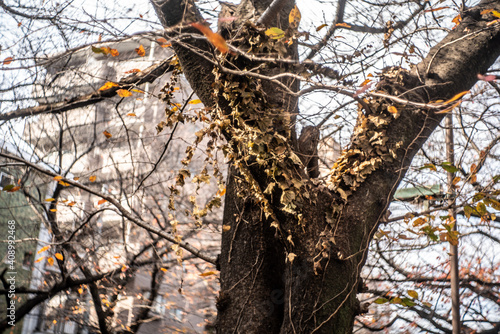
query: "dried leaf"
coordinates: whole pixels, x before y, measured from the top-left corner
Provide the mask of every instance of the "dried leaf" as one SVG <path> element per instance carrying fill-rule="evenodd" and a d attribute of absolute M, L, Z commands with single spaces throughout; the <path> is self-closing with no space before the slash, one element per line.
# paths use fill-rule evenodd
<path fill-rule="evenodd" d="M 43 247 L 37 252 L 37 254 L 41 254 L 41 253 L 46 251 L 52 246 L 48 245 Z"/>
<path fill-rule="evenodd" d="M 349 24 L 345 23 L 338 23 L 337 22 L 336 27 L 340 27 L 351 28 L 351 26 Z"/>
<path fill-rule="evenodd" d="M 128 71 L 124 72 L 125 74 L 136 73 L 141 71 L 140 69 L 134 68 L 136 69 L 132 69 Z"/>
<path fill-rule="evenodd" d="M 119 89 L 118 91 L 117 89 L 117 94 L 121 97 L 127 97 L 132 96 L 132 93 L 130 91 L 123 89 Z"/>
<path fill-rule="evenodd" d="M 289 23 L 291 27 L 296 29 L 299 26 L 301 18 L 301 14 L 297 6 L 295 5 L 293 9 L 290 11 L 289 16 Z"/>
<path fill-rule="evenodd" d="M 58 181 L 63 179 L 63 177 L 58 175 L 59 176 L 56 176 L 52 179 Z"/>
<path fill-rule="evenodd" d="M 135 116 L 137 115 L 134 113 L 127 113 L 126 116 L 136 117 Z"/>
<path fill-rule="evenodd" d="M 96 180 L 96 176 L 90 176 L 89 179 L 90 182 L 95 182 Z"/>
<path fill-rule="evenodd" d="M 101 205 L 107 202 L 107 200 L 106 199 L 102 199 L 98 201 L 97 204 L 97 205 Z"/>
<path fill-rule="evenodd" d="M 192 100 L 187 103 L 189 104 L 198 104 L 202 103 L 200 99 L 194 99 L 196 100 Z"/>
<path fill-rule="evenodd" d="M 60 253 L 55 253 L 55 257 L 59 260 L 62 261 L 64 258 L 64 256 Z"/>
<path fill-rule="evenodd" d="M 140 45 L 139 47 L 135 49 L 136 52 L 139 56 L 144 57 L 146 53 L 145 54 L 145 50 L 143 46 L 144 45 Z"/>
<path fill-rule="evenodd" d="M 54 263 L 54 259 L 52 257 L 48 257 L 50 258 L 47 258 L 47 261 L 50 266 L 52 266 Z"/>
<path fill-rule="evenodd" d="M 215 47 L 222 53 L 227 53 L 229 52 L 229 48 L 225 40 L 222 36 L 217 33 L 215 33 L 208 27 L 200 23 L 195 22 L 190 25 L 197 29 L 205 35 L 210 43 Z"/>
<path fill-rule="evenodd" d="M 3 65 L 7 65 L 11 63 L 13 61 L 13 57 L 8 57 L 3 60 Z"/>
<path fill-rule="evenodd" d="M 201 273 L 200 276 L 202 277 L 211 276 L 209 275 L 214 275 L 217 273 L 214 271 L 206 271 L 208 272 Z"/>
<path fill-rule="evenodd" d="M 48 198 L 46 199 L 45 200 L 45 201 L 50 202 L 55 201 L 55 199 L 53 198 Z"/>
<path fill-rule="evenodd" d="M 115 83 L 109 81 L 107 82 L 103 85 L 103 86 L 99 88 L 99 91 L 107 90 L 113 87 L 118 87 L 119 85 Z"/>
<path fill-rule="evenodd" d="M 327 24 L 323 24 L 319 26 L 316 28 L 316 30 L 317 32 L 321 30 L 322 29 L 327 26 Z"/>
<path fill-rule="evenodd" d="M 104 134 L 107 139 L 108 137 L 108 139 L 112 137 L 112 134 L 105 130 L 104 132 L 103 130 L 103 134 Z"/>
<path fill-rule="evenodd" d="M 393 114 L 397 114 L 398 113 L 398 109 L 394 106 L 390 106 L 386 109 L 391 113 Z"/>

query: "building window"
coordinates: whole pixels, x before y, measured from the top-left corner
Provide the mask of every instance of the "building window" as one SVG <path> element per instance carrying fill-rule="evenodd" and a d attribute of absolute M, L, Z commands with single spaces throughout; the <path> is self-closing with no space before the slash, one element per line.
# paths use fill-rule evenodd
<path fill-rule="evenodd" d="M 2 189 L 6 186 L 9 185 L 13 185 L 14 183 L 14 178 L 11 176 L 2 172 L 1 174 L 0 172 L 0 186 Z"/>
<path fill-rule="evenodd" d="M 24 253 L 23 264 L 23 268 L 28 269 L 29 269 L 32 267 L 33 263 L 33 252 L 31 251 Z"/>

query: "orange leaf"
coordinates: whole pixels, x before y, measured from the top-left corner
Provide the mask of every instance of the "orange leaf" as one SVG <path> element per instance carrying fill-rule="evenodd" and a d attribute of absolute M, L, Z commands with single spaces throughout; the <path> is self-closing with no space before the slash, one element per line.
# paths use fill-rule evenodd
<path fill-rule="evenodd" d="M 51 267 L 54 263 L 54 259 L 52 257 L 48 257 L 50 258 L 47 258 L 47 261 Z"/>
<path fill-rule="evenodd" d="M 96 180 L 96 176 L 90 176 L 89 179 L 90 182 L 95 182 Z"/>
<path fill-rule="evenodd" d="M 119 52 L 115 49 L 110 49 L 110 53 L 112 57 L 115 57 L 119 55 Z"/>
<path fill-rule="evenodd" d="M 43 247 L 36 253 L 39 254 L 43 252 L 48 250 L 48 249 L 52 246 L 48 245 Z"/>
<path fill-rule="evenodd" d="M 199 275 L 203 277 L 204 277 L 212 275 L 214 275 L 217 273 L 214 271 L 209 271 L 205 272 L 201 274 Z"/>
<path fill-rule="evenodd" d="M 3 60 L 3 65 L 7 65 L 11 63 L 13 61 L 13 57 L 8 57 Z"/>
<path fill-rule="evenodd" d="M 459 105 L 461 104 L 461 100 L 459 101 L 452 105 L 452 106 L 440 111 L 434 113 L 438 114 L 442 114 L 447 113 L 451 111 Z"/>
<path fill-rule="evenodd" d="M 130 91 L 123 89 L 119 89 L 118 91 L 117 89 L 117 94 L 121 97 L 127 97 L 132 96 L 132 93 Z"/>
<path fill-rule="evenodd" d="M 226 193 L 226 187 L 224 187 L 224 188 L 218 191 L 217 192 L 216 194 L 221 197 Z"/>
<path fill-rule="evenodd" d="M 387 109 L 390 113 L 395 114 L 399 113 L 398 112 L 397 108 L 394 106 L 389 106 Z"/>
<path fill-rule="evenodd" d="M 134 73 L 140 72 L 142 70 L 138 69 L 131 69 L 133 70 L 126 71 L 125 74 Z"/>
<path fill-rule="evenodd" d="M 53 212 L 57 212 L 57 209 L 51 209 L 48 211 Z"/>
<path fill-rule="evenodd" d="M 157 42 L 161 44 L 166 44 L 168 41 L 164 38 L 162 37 L 160 37 L 156 39 Z"/>
<path fill-rule="evenodd" d="M 102 199 L 98 201 L 97 204 L 100 205 L 104 204 L 104 203 L 108 201 L 106 199 Z"/>
<path fill-rule="evenodd" d="M 67 205 L 71 207 L 75 205 L 77 203 L 73 201 L 67 204 Z"/>
<path fill-rule="evenodd" d="M 103 135 L 104 134 L 106 138 L 111 138 L 112 136 L 112 134 L 107 131 L 103 131 Z"/>
<path fill-rule="evenodd" d="M 50 202 L 55 201 L 55 199 L 53 198 L 48 198 L 46 199 L 45 200 L 45 201 Z"/>
<path fill-rule="evenodd" d="M 144 94 L 144 91 L 142 91 L 138 89 L 131 89 L 132 93 L 133 92 Z"/>
<path fill-rule="evenodd" d="M 139 47 L 135 49 L 135 50 L 139 56 L 144 57 L 146 53 L 145 54 L 145 50 L 143 46 L 144 45 L 140 45 Z"/>
<path fill-rule="evenodd" d="M 327 26 L 327 24 L 323 24 L 319 26 L 316 28 L 316 30 L 317 32 L 321 30 L 322 29 Z"/>
<path fill-rule="evenodd" d="M 79 177 L 74 177 L 73 180 L 75 181 L 77 181 L 81 178 Z"/>
<path fill-rule="evenodd" d="M 119 85 L 115 83 L 109 81 L 107 82 L 103 85 L 103 86 L 99 88 L 99 91 L 107 90 L 113 87 L 118 87 Z"/>
<path fill-rule="evenodd" d="M 461 92 L 457 94 L 453 97 L 442 104 L 448 104 L 457 100 L 464 96 L 466 94 L 470 92 L 468 91 L 465 91 Z"/>
<path fill-rule="evenodd" d="M 56 176 L 52 179 L 58 181 L 63 179 L 63 177 L 58 175 L 59 176 Z"/>
<path fill-rule="evenodd" d="M 66 182 L 62 181 L 59 181 L 58 183 L 63 186 L 68 187 L 66 186 L 70 186 L 70 184 Z"/>
<path fill-rule="evenodd" d="M 45 257 L 41 257 L 39 258 L 34 262 L 37 263 L 38 263 L 42 261 Z"/>
<path fill-rule="evenodd" d="M 79 294 L 82 294 L 83 293 L 83 289 L 81 288 L 79 288 L 78 291 Z"/>
<path fill-rule="evenodd" d="M 162 267 L 161 269 L 160 267 L 161 271 L 165 272 L 169 271 L 167 269 Z"/>
<path fill-rule="evenodd" d="M 367 79 L 359 86 L 362 87 L 366 85 L 373 80 Z"/>
<path fill-rule="evenodd" d="M 134 113 L 127 113 L 126 115 L 129 116 L 134 117 L 137 115 Z"/>
<path fill-rule="evenodd" d="M 221 53 L 225 53 L 229 52 L 229 48 L 225 40 L 222 36 L 217 33 L 212 32 L 212 30 L 208 27 L 199 23 L 194 22 L 196 23 L 191 23 L 191 26 L 195 27 L 197 29 L 204 34 L 212 45 L 218 49 Z"/>
<path fill-rule="evenodd" d="M 64 256 L 60 253 L 55 253 L 55 257 L 59 260 L 62 261 L 64 258 Z"/>
<path fill-rule="evenodd" d="M 336 27 L 340 27 L 351 28 L 351 26 L 349 24 L 345 23 L 338 23 L 337 22 Z"/>

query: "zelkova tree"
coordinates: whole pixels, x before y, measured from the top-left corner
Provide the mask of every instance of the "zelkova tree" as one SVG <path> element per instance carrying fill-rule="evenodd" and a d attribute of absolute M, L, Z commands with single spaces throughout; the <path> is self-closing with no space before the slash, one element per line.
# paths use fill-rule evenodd
<path fill-rule="evenodd" d="M 357 120 L 348 146 L 335 163 L 326 183 L 310 178 L 303 167 L 294 127 L 298 112 L 297 98 L 307 92 L 298 86 L 311 73 L 341 80 L 340 74 L 318 63 L 298 60 L 295 39 L 297 29 L 289 15 L 294 5 L 292 1 L 244 1 L 232 10 L 233 22 L 222 25 L 220 34 L 232 44 L 228 51 L 211 33 L 204 32 L 208 38 L 222 53 L 213 50 L 205 40 L 196 37 L 198 27 L 184 24 L 203 20 L 194 3 L 181 1 L 153 2 L 165 28 L 177 27 L 187 37 L 173 43 L 173 47 L 194 90 L 210 110 L 217 129 L 227 140 L 226 152 L 231 164 L 224 209 L 222 247 L 218 262 L 221 273 L 221 290 L 218 299 L 217 329 L 219 333 L 347 333 L 352 331 L 355 316 L 364 310 L 355 297 L 363 288 L 360 272 L 365 261 L 368 245 L 379 225 L 398 185 L 410 166 L 413 158 L 456 101 L 457 95 L 470 89 L 477 80 L 477 74 L 485 73 L 500 54 L 500 27 L 484 14 L 487 9 L 500 10 L 498 1 L 483 1 L 475 7 L 464 9 L 459 25 L 431 49 L 428 55 L 409 71 L 397 67 L 384 72 L 375 92 L 363 98 L 352 95 L 360 104 Z M 324 87 L 318 82 L 308 89 L 344 89 L 340 87 Z M 283 38 L 273 38 L 272 33 L 284 34 Z M 343 11 L 344 2 L 339 1 L 339 12 Z M 318 44 L 313 52 L 318 52 L 324 44 Z M 340 14 L 336 23 L 343 23 Z"/>
<path fill-rule="evenodd" d="M 18 138 L 15 122 L 21 118 L 36 119 L 50 116 L 53 123 L 39 122 L 50 143 L 34 138 L 26 139 L 31 146 L 52 147 L 44 157 L 25 155 L 22 146 L 0 153 L 6 167 L 19 166 L 20 182 L 3 190 L 23 192 L 52 232 L 51 245 L 59 271 L 38 291 L 24 287 L 18 292 L 31 294 L 16 311 L 19 318 L 58 294 L 80 296 L 87 288 L 96 313 L 95 329 L 103 333 L 135 333 L 153 318 L 149 315 L 167 269 L 189 261 L 204 278 L 220 270 L 220 290 L 216 300 L 216 333 L 353 333 L 356 316 L 366 313 L 370 304 L 357 300 L 362 292 L 373 293 L 382 304 L 390 299 L 383 286 L 368 286 L 362 278 L 370 244 L 378 251 L 377 258 L 384 262 L 377 270 L 398 272 L 404 278 L 389 277 L 393 284 L 448 282 L 445 268 L 437 278 L 430 272 L 418 277 L 381 250 L 384 233 L 380 225 L 425 215 L 412 221 L 419 234 L 427 241 L 449 243 L 458 242 L 451 218 L 441 230 L 430 223 L 432 214 L 452 207 L 485 221 L 496 221 L 485 205 L 500 209 L 495 187 L 500 177 L 475 177 L 493 160 L 493 170 L 498 170 L 498 120 L 487 118 L 499 108 L 493 103 L 500 93 L 493 66 L 500 55 L 500 1 L 463 1 L 460 8 L 454 1 L 337 1 L 324 12 L 330 16 L 315 24 L 316 35 L 302 31 L 301 13 L 294 0 L 244 0 L 238 4 L 184 0 L 150 0 L 163 30 L 129 33 L 135 21 L 114 27 L 110 18 L 98 11 L 87 21 L 64 13 L 73 2 L 34 12 L 33 7 L 0 3 L 5 14 L 19 20 L 18 29 L 26 19 L 42 32 L 46 24 L 62 35 L 59 42 L 33 42 L 40 32 L 28 30 L 22 40 L 27 55 L 3 58 L 2 70 L 20 63 L 21 81 L 9 75 L 0 88 L 9 93 L 0 117 L 2 127 Z M 467 148 L 472 145 L 480 157 L 467 170 L 445 162 L 440 165 L 449 173 L 461 172 L 463 185 L 461 200 L 412 215 L 389 218 L 388 209 L 400 184 L 422 182 L 421 171 L 412 174 L 412 163 L 418 153 L 426 169 L 435 169 L 439 163 L 424 149 L 447 115 L 457 109 L 470 91 L 482 114 L 459 113 L 465 142 L 462 157 L 472 155 Z M 119 53 L 110 44 L 130 43 L 130 37 L 147 39 L 158 48 L 171 46 L 175 53 L 145 69 L 127 69 L 125 76 L 91 88 L 95 77 L 105 83 L 106 73 L 82 70 L 78 52 L 85 51 L 111 58 Z M 122 109 L 132 95 L 159 98 L 166 107 L 166 119 L 157 125 L 158 132 L 170 128 L 160 155 L 137 123 L 130 123 Z M 135 322 L 127 328 L 116 323 L 115 305 L 137 273 L 150 270 L 149 296 L 141 296 L 144 307 L 134 313 Z M 113 178 L 99 183 L 77 180 L 85 170 L 78 164 L 87 157 L 97 166 L 114 139 L 125 142 L 126 152 L 120 161 L 109 155 Z M 78 85 L 91 87 L 83 94 L 46 95 L 34 106 L 25 87 L 34 88 L 36 94 L 52 90 L 66 69 L 74 70 Z M 440 333 L 451 332 L 445 324 L 451 318 L 441 312 L 416 299 L 397 303 L 414 311 Z M 220 255 L 197 234 L 205 228 L 218 229 L 206 214 L 223 203 Z M 120 217 L 116 247 L 105 243 L 94 222 L 107 210 Z M 85 194 L 88 203 L 98 203 L 92 210 L 88 206 L 63 220 L 57 206 L 71 193 Z M 173 97 L 182 73 L 205 108 L 187 113 L 190 97 L 179 104 Z M 469 291 L 498 305 L 498 291 L 484 291 L 483 286 L 498 288 L 498 284 L 477 278 L 463 283 Z M 50 204 L 40 190 L 34 195 L 27 182 L 39 177 L 57 182 Z M 344 149 L 330 163 L 320 150 L 331 145 L 332 134 L 336 134 Z M 187 142 L 190 130 L 196 137 L 183 154 L 174 154 L 171 143 L 177 135 Z M 140 228 L 140 248 L 126 244 L 128 223 Z M 488 143 L 476 144 L 473 131 L 484 126 Z M 490 325 L 485 332 L 499 330 L 500 320 L 479 314 Z M 124 264 L 98 267 L 99 258 L 114 257 Z M 85 110 L 85 125 L 72 123 L 75 110 Z M 62 64 L 60 72 L 42 74 L 41 65 L 49 70 L 53 64 Z M 198 197 L 184 194 L 190 177 Z M 180 123 L 195 122 L 195 126 L 176 135 Z M 80 129 L 89 129 L 85 146 L 78 141 Z M 399 318 L 374 326 L 373 330 L 383 330 Z M 218 31 L 208 23 L 215 12 L 218 17 Z M 227 162 L 227 182 L 220 164 L 222 154 Z M 142 45 L 129 53 L 147 57 Z M 217 185 L 211 198 L 203 184 Z M 90 36 L 86 44 L 75 37 L 85 32 Z M 176 172 L 162 170 L 167 159 Z M 7 51 L 14 50 L 18 44 L 14 38 Z M 471 199 L 464 189 L 471 189 L 476 195 Z M 8 325 L 8 318 L 1 318 L 0 327 Z M 111 72 L 114 66 L 110 60 L 106 67 Z M 472 88 L 480 78 L 483 86 Z M 328 127 L 337 117 L 336 128 Z M 144 85 L 156 86 L 150 92 Z"/>

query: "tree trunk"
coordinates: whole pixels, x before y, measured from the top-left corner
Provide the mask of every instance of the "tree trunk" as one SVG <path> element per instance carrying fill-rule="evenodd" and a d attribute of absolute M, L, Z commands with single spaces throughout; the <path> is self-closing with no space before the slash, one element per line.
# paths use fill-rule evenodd
<path fill-rule="evenodd" d="M 311 181 L 303 170 L 293 163 L 281 162 L 274 166 L 287 167 L 279 178 L 269 173 L 270 163 L 260 165 L 258 155 L 238 160 L 230 169 L 224 210 L 222 244 L 220 259 L 221 288 L 218 303 L 217 333 L 352 333 L 354 317 L 364 309 L 355 297 L 363 285 L 360 275 L 370 241 L 412 159 L 445 115 L 436 113 L 434 109 L 399 102 L 383 96 L 368 98 L 369 109 L 361 110 L 349 146 L 338 160 L 327 184 Z M 432 49 L 427 57 L 410 72 L 398 68 L 384 73 L 377 91 L 419 103 L 448 99 L 471 88 L 477 80 L 477 74 L 486 72 L 500 54 L 500 28 L 498 23 L 489 25 L 481 10 L 493 8 L 500 12 L 500 2 L 488 0 L 462 14 L 462 23 Z M 214 64 L 192 51 L 194 47 L 212 53 L 210 45 L 198 39 L 191 39 L 173 45 L 188 79 L 197 94 L 207 107 L 218 109 L 232 122 L 225 135 L 236 155 L 246 152 L 239 147 L 232 131 L 240 126 L 258 127 L 260 119 L 245 113 L 239 94 L 232 99 L 221 87 L 214 89 L 213 83 L 237 82 L 242 87 L 253 87 L 255 94 L 252 101 L 264 101 L 254 109 L 262 115 L 261 107 L 267 105 L 269 114 L 278 119 L 271 127 L 276 139 L 281 136 L 287 139 L 287 148 L 296 149 L 295 130 L 279 117 L 287 118 L 292 125 L 296 114 L 296 99 L 286 94 L 280 83 L 262 81 L 262 88 L 258 88 L 257 80 L 226 73 L 214 76 Z M 195 9 L 194 3 L 170 0 L 155 6 L 166 28 L 182 21 L 201 21 L 201 17 Z M 296 183 L 292 186 L 295 209 L 286 209 L 284 198 L 289 194 L 286 187 L 267 188 L 284 180 Z M 276 64 L 259 71 L 263 75 L 271 75 L 285 70 L 295 73 L 292 65 Z M 238 57 L 232 61 L 236 68 L 245 69 L 259 65 Z M 255 12 L 259 16 L 269 5 L 270 1 L 256 1 Z M 282 18 L 274 22 L 286 22 L 292 5 L 291 0 L 280 13 Z M 248 11 L 249 1 L 245 1 L 236 9 L 241 19 Z M 293 90 L 297 90 L 297 81 L 280 82 Z M 280 146 L 262 145 L 265 154 Z M 242 108 L 240 121 L 234 115 L 234 107 Z M 287 51 L 292 60 L 297 55 L 293 48 Z M 398 114 L 390 113 L 387 107 L 396 107 Z M 182 32 L 198 33 L 191 28 Z M 226 33 L 231 35 L 231 29 L 226 27 Z"/>

